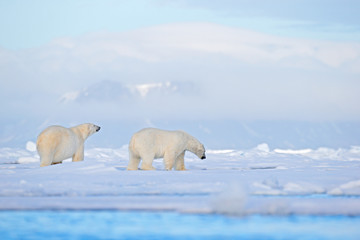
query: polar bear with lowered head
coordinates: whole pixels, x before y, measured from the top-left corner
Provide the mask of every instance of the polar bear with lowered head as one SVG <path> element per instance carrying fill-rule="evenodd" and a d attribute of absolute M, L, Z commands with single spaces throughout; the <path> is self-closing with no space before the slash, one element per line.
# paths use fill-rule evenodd
<path fill-rule="evenodd" d="M 51 126 L 47 128 L 41 132 L 37 139 L 37 150 L 40 157 L 41 167 L 50 165 L 60 163 L 64 160 L 72 157 L 72 162 L 82 161 L 84 157 L 84 143 L 87 138 L 91 135 L 100 130 L 100 127 L 90 123 L 86 123 L 71 128 L 67 128 L 60 126 Z"/>
<path fill-rule="evenodd" d="M 145 128 L 134 134 L 131 139 L 129 145 L 129 152 L 130 158 L 127 170 L 138 170 L 138 165 L 142 159 L 141 170 L 156 170 L 152 165 L 152 163 L 155 158 L 163 158 L 166 171 L 173 168 L 176 170 L 186 170 L 184 164 L 184 159 L 185 151 L 189 151 L 193 153 L 201 159 L 205 159 L 205 148 L 198 140 L 189 134 L 183 131 L 169 131 L 152 128 Z"/>

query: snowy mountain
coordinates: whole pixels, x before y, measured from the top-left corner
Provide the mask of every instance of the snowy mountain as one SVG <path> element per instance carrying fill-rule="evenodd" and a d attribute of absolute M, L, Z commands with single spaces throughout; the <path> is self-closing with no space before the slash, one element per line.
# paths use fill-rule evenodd
<path fill-rule="evenodd" d="M 213 149 L 226 148 L 236 149 L 253 147 L 264 142 L 268 143 L 271 149 L 279 148 L 296 149 L 327 147 L 334 148 L 356 146 L 360 146 L 360 122 L 337 121 L 317 122 L 311 121 L 267 120 L 258 121 L 254 120 L 228 119 L 222 116 L 220 112 L 214 112 L 215 117 L 209 117 L 210 112 L 204 112 L 204 107 L 211 108 L 221 96 L 213 95 L 213 102 L 209 103 L 200 96 L 202 88 L 198 83 L 170 81 L 162 82 L 130 83 L 126 84 L 116 81 L 104 80 L 80 89 L 75 89 L 54 98 L 54 103 L 49 103 L 49 107 L 38 116 L 30 118 L 20 118 L 14 115 L 11 120 L 0 120 L 0 147 L 15 147 L 24 146 L 28 140 L 35 141 L 40 132 L 47 126 L 57 124 L 70 127 L 85 122 L 92 122 L 102 127 L 100 134 L 88 140 L 87 145 L 94 147 L 118 147 L 128 143 L 132 134 L 142 128 L 149 127 L 154 127 L 171 130 L 182 129 L 197 137 L 208 147 Z M 234 105 L 229 107 L 229 111 L 239 111 L 235 101 Z"/>
<path fill-rule="evenodd" d="M 91 101 L 110 101 L 119 99 L 128 96 L 129 92 L 127 88 L 122 84 L 118 82 L 105 80 L 105 81 L 97 82 L 81 90 L 70 92 L 65 93 L 60 97 L 59 102 L 64 103 L 68 103 L 74 101 L 80 102 Z"/>
<path fill-rule="evenodd" d="M 81 90 L 68 92 L 63 94 L 59 99 L 59 102 L 64 104 L 75 101 L 78 102 L 85 102 L 92 101 L 103 102 L 116 101 L 136 98 L 139 99 L 145 99 L 152 96 L 160 96 L 176 94 L 185 95 L 191 94 L 196 86 L 193 82 L 155 82 L 139 84 L 124 84 L 120 82 L 108 80 L 97 82 Z"/>

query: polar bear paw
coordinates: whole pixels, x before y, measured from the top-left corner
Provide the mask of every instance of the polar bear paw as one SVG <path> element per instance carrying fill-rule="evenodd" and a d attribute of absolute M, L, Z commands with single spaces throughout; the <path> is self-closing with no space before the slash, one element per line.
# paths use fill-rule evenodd
<path fill-rule="evenodd" d="M 147 165 L 142 165 L 141 168 L 143 170 L 156 170 L 156 168 L 154 168 L 154 167 L 150 165 L 151 166 Z"/>

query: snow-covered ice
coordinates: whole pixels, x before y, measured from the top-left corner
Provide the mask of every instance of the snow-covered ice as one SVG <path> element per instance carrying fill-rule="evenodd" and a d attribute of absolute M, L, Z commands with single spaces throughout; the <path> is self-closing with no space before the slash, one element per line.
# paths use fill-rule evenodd
<path fill-rule="evenodd" d="M 127 145 L 117 149 L 107 148 L 99 148 L 85 149 L 85 161 L 72 163 L 69 159 L 62 164 L 39 168 L 39 159 L 33 142 L 28 142 L 24 149 L 8 148 L 0 148 L 0 210 L 40 209 L 104 209 L 161 211 L 165 210 L 192 213 L 218 213 L 234 215 L 265 214 L 281 215 L 294 214 L 329 215 L 360 215 L 360 146 L 354 146 L 344 149 L 319 148 L 315 149 L 271 149 L 264 143 L 250 149 L 237 150 L 233 149 L 207 150 L 207 160 L 201 160 L 191 153 L 186 153 L 185 162 L 188 171 L 165 171 L 161 158 L 153 162 L 158 171 L 126 171 L 128 156 Z"/>

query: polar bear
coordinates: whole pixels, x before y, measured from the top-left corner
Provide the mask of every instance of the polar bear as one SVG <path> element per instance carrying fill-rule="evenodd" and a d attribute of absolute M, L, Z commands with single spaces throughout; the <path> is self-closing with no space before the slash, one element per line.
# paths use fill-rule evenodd
<path fill-rule="evenodd" d="M 82 161 L 84 157 L 84 143 L 87 138 L 91 135 L 100 130 L 100 127 L 90 123 L 86 123 L 71 128 L 67 128 L 60 126 L 51 126 L 42 131 L 38 137 L 36 145 L 38 153 L 40 156 L 41 167 L 50 165 L 60 163 L 64 160 L 72 157 L 72 162 L 78 161 Z"/>
<path fill-rule="evenodd" d="M 163 158 L 166 171 L 174 168 L 177 170 L 186 170 L 184 164 L 184 159 L 185 151 L 189 151 L 193 153 L 201 159 L 205 159 L 205 148 L 198 140 L 189 134 L 183 131 L 169 131 L 152 128 L 145 128 L 134 134 L 131 139 L 129 145 L 129 154 L 130 158 L 127 170 L 138 170 L 138 165 L 142 159 L 141 170 L 156 170 L 152 165 L 153 159 L 158 158 Z"/>

